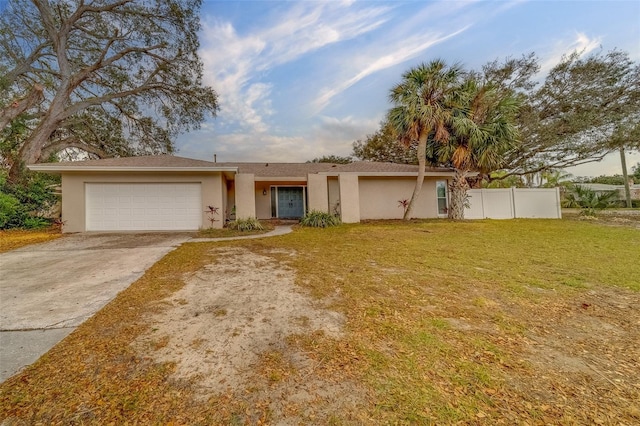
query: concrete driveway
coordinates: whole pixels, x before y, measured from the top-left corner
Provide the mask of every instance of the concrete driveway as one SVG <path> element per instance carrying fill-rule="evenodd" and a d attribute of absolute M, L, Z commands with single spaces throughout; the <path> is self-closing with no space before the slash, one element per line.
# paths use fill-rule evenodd
<path fill-rule="evenodd" d="M 84 233 L 64 236 L 56 240 L 11 251 L 0 255 L 0 383 L 36 360 L 141 276 L 151 266 L 166 254 L 193 236 L 188 233 L 101 234 Z"/>

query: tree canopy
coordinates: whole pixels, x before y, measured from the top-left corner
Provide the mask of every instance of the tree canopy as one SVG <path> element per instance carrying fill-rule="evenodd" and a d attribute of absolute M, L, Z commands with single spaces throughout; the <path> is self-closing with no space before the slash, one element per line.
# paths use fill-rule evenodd
<path fill-rule="evenodd" d="M 21 163 L 37 163 L 70 147 L 97 157 L 122 156 L 173 152 L 175 135 L 198 127 L 208 114 L 215 114 L 218 108 L 216 92 L 202 83 L 202 63 L 197 56 L 200 0 L 156 0 L 143 2 L 130 0 L 9 0 L 2 7 L 0 18 L 0 157 L 14 168 Z"/>
<path fill-rule="evenodd" d="M 351 157 L 346 157 L 334 155 L 326 155 L 321 157 L 315 158 L 312 160 L 306 162 L 309 163 L 325 163 L 344 164 L 348 164 L 352 162 L 353 161 Z"/>
<path fill-rule="evenodd" d="M 636 165 L 632 167 L 631 172 L 632 170 L 632 177 L 634 178 L 634 182 L 636 183 L 640 183 L 640 163 L 637 163 Z"/>
<path fill-rule="evenodd" d="M 515 122 L 519 136 L 507 151 L 501 151 L 501 162 L 494 162 L 493 167 L 481 167 L 477 169 L 487 179 L 507 179 L 511 176 L 521 176 L 526 179 L 556 170 L 600 160 L 614 151 L 640 149 L 640 65 L 631 60 L 628 53 L 615 50 L 585 55 L 577 52 L 566 56 L 540 81 L 540 62 L 535 53 L 488 62 L 480 71 L 464 71 L 464 75 L 485 86 L 489 86 L 503 98 L 509 97 L 520 105 L 515 115 Z M 403 150 L 400 135 L 383 122 L 377 132 L 353 144 L 355 157 L 370 161 L 417 162 L 417 138 L 409 151 Z M 448 165 L 434 150 L 426 150 L 426 162 L 438 165 Z"/>
<path fill-rule="evenodd" d="M 538 88 L 535 79 L 540 69 L 538 60 L 533 53 L 518 59 L 509 58 L 501 63 L 494 61 L 487 64 L 481 73 L 486 80 L 520 97 L 523 104 L 518 116 L 518 126 L 521 136 L 519 145 L 505 156 L 505 168 L 512 174 L 526 174 L 551 169 L 559 169 L 601 160 L 605 156 L 622 148 L 629 150 L 640 148 L 640 64 L 634 63 L 626 52 L 615 50 L 606 53 L 600 52 L 586 56 L 576 52 L 562 58 L 549 72 Z"/>
<path fill-rule="evenodd" d="M 358 159 L 364 161 L 387 162 L 405 164 L 417 164 L 417 141 L 410 142 L 408 147 L 399 143 L 398 136 L 393 128 L 388 121 L 384 121 L 375 133 L 367 135 L 364 140 L 358 140 L 353 143 L 353 156 Z"/>

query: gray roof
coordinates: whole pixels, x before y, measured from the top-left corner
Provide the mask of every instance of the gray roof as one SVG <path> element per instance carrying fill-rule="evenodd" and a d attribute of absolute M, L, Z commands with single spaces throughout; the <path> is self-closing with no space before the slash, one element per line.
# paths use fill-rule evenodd
<path fill-rule="evenodd" d="M 346 164 L 320 163 L 239 163 L 232 162 L 214 163 L 220 166 L 227 167 L 237 167 L 239 173 L 251 173 L 258 177 L 305 177 L 309 174 L 322 173 L 354 172 L 357 173 L 417 173 L 419 167 L 415 165 L 362 161 Z M 441 168 L 427 167 L 427 172 L 451 172 L 451 169 Z"/>
<path fill-rule="evenodd" d="M 361 162 L 356 162 L 337 166 L 333 171 L 342 172 L 382 173 L 418 173 L 418 166 L 409 164 L 386 163 L 382 162 L 369 162 L 363 161 Z M 426 167 L 426 172 L 450 172 L 454 169 L 433 167 Z"/>
<path fill-rule="evenodd" d="M 147 156 L 122 157 L 114 158 L 107 158 L 95 160 L 76 161 L 53 163 L 45 163 L 65 168 L 74 168 L 80 166 L 93 167 L 91 166 L 100 167 L 178 167 L 182 168 L 189 167 L 217 167 L 219 164 L 212 162 L 187 158 L 170 155 L 151 155 Z"/>
<path fill-rule="evenodd" d="M 257 177 L 268 178 L 288 177 L 293 178 L 305 178 L 310 174 L 322 173 L 329 174 L 344 172 L 374 175 L 409 175 L 417 173 L 419 167 L 415 165 L 375 162 L 356 162 L 348 164 L 318 163 L 280 163 L 258 162 L 213 162 L 168 155 L 156 155 L 154 156 L 141 156 L 99 159 L 95 160 L 37 164 L 28 166 L 31 170 L 51 172 L 78 171 L 145 171 L 155 170 L 164 171 L 188 171 L 192 170 L 211 171 L 224 171 L 253 174 Z M 450 173 L 453 169 L 427 167 L 427 173 Z"/>
<path fill-rule="evenodd" d="M 227 167 L 238 167 L 238 173 L 248 173 L 260 177 L 305 177 L 309 174 L 334 170 L 337 165 L 330 163 L 272 163 L 266 162 L 262 163 L 250 162 L 225 162 L 223 163 L 214 163 L 218 166 Z"/>

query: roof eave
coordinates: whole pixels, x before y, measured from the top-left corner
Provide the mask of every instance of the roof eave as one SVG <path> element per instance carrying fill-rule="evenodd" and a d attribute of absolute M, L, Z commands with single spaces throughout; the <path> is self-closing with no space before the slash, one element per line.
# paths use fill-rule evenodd
<path fill-rule="evenodd" d="M 317 174 L 329 176 L 350 175 L 378 177 L 416 177 L 418 172 L 346 172 L 320 172 Z M 452 171 L 428 171 L 425 173 L 425 177 L 452 176 L 456 173 Z"/>
<path fill-rule="evenodd" d="M 254 180 L 257 182 L 281 181 L 304 182 L 308 181 L 306 177 L 294 176 L 255 176 Z"/>
<path fill-rule="evenodd" d="M 26 165 L 30 170 L 35 171 L 49 173 L 78 172 L 109 172 L 113 171 L 124 172 L 230 172 L 237 173 L 238 167 L 187 167 L 183 166 L 177 167 L 164 167 L 152 166 L 148 167 L 134 166 L 74 166 L 60 167 L 54 164 L 40 164 Z"/>

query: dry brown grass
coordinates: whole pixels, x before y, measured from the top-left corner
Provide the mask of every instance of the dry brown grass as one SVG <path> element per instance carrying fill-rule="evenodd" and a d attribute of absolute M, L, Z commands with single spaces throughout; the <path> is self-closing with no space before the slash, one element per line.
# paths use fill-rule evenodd
<path fill-rule="evenodd" d="M 56 227 L 34 230 L 22 230 L 18 229 L 14 230 L 0 230 L 0 253 L 9 251 L 21 247 L 44 242 L 54 239 L 59 238 L 61 235 L 60 229 Z"/>
<path fill-rule="evenodd" d="M 261 223 L 264 229 L 263 230 L 243 231 L 235 229 L 226 228 L 216 229 L 218 228 L 203 229 L 199 231 L 197 237 L 202 238 L 225 238 L 242 236 L 263 234 L 272 231 L 275 227 L 273 223 L 266 221 L 262 221 Z"/>
<path fill-rule="evenodd" d="M 210 252 L 211 244 L 187 244 L 168 255 L 115 300 L 31 367 L 0 386 L 0 420 L 9 418 L 29 423 L 68 424 L 142 423 L 151 424 L 273 424 L 300 417 L 302 407 L 293 405 L 276 414 L 271 408 L 285 386 L 317 382 L 333 393 L 350 389 L 351 384 L 366 390 L 355 409 L 348 412 L 320 397 L 304 415 L 305 423 L 340 424 L 633 424 L 640 422 L 640 346 L 639 313 L 640 299 L 640 231 L 577 221 L 514 220 L 510 221 L 379 223 L 324 229 L 303 229 L 279 238 L 224 243 L 272 258 L 295 268 L 299 287 L 345 315 L 345 338 L 329 338 L 321 333 L 289 337 L 281 349 L 262 354 L 255 372 L 255 386 L 201 400 L 194 396 L 194 383 L 173 377 L 173 364 L 156 364 L 130 347 L 140 334 L 154 329 L 144 318 L 147 313 L 164 309 L 158 301 L 180 288 L 184 276 L 215 260 Z M 286 354 L 301 351 L 311 360 L 311 367 L 299 371 Z M 332 415 L 314 418 L 323 409 Z"/>

